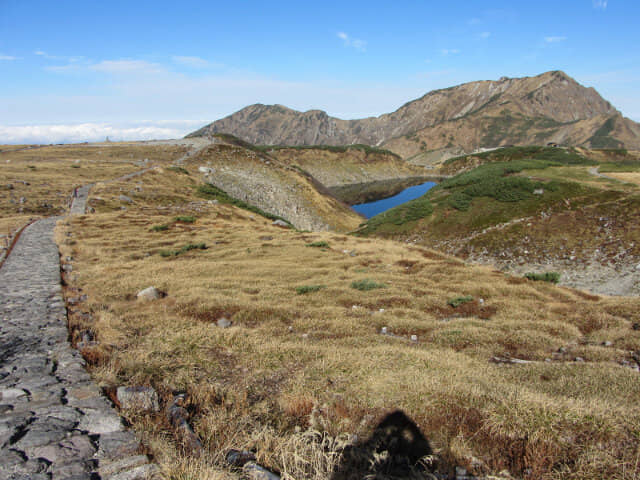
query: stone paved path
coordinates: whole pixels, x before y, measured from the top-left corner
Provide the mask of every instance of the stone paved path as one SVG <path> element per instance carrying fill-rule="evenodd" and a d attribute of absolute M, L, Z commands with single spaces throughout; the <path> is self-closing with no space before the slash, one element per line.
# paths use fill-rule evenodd
<path fill-rule="evenodd" d="M 138 454 L 140 446 L 135 436 L 124 428 L 121 419 L 86 372 L 84 359 L 68 342 L 66 311 L 61 289 L 59 255 L 52 235 L 57 217 L 38 221 L 25 229 L 12 252 L 0 269 L 0 479 L 15 480 L 65 479 L 74 480 L 89 479 L 130 480 L 147 478 L 157 473 L 157 466 L 148 463 L 147 456 Z M 84 212 L 88 187 L 74 202 L 71 212 Z"/>

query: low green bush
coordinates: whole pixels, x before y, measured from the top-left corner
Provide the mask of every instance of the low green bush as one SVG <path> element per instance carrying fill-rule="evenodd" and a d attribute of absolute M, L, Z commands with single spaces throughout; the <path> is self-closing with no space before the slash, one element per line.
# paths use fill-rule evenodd
<path fill-rule="evenodd" d="M 159 252 L 160 256 L 164 257 L 168 257 L 177 256 L 183 253 L 193 250 L 204 250 L 208 248 L 205 243 L 198 243 L 196 244 L 189 244 L 185 245 L 178 250 L 163 250 Z"/>
<path fill-rule="evenodd" d="M 538 273 L 530 272 L 523 275 L 528 279 L 534 281 L 543 281 L 555 284 L 559 282 L 560 278 L 560 274 L 557 272 L 550 272 Z"/>
<path fill-rule="evenodd" d="M 325 241 L 316 241 L 318 242 L 314 242 L 306 244 L 307 247 L 324 248 L 329 248 L 329 244 Z"/>
<path fill-rule="evenodd" d="M 461 297 L 456 297 L 449 300 L 448 300 L 447 304 L 453 307 L 454 308 L 456 308 L 462 304 L 470 302 L 474 300 L 474 296 L 459 296 Z"/>
<path fill-rule="evenodd" d="M 196 221 L 196 217 L 190 216 L 178 216 L 174 218 L 174 221 L 178 222 L 187 223 L 193 223 Z"/>
<path fill-rule="evenodd" d="M 169 230 L 169 226 L 167 225 L 155 225 L 151 227 L 151 231 L 157 232 Z"/>
<path fill-rule="evenodd" d="M 300 286 L 296 287 L 296 293 L 300 295 L 318 291 L 322 289 L 326 288 L 326 285 L 306 285 L 304 286 Z"/>
<path fill-rule="evenodd" d="M 367 291 L 375 289 L 386 288 L 386 284 L 376 282 L 370 279 L 362 279 L 364 280 L 353 281 L 351 284 L 351 288 L 362 291 Z"/>

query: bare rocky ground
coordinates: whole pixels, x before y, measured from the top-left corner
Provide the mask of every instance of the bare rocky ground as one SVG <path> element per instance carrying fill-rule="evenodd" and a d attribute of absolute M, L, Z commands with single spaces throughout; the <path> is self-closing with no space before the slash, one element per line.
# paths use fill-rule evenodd
<path fill-rule="evenodd" d="M 479 256 L 471 256 L 465 260 L 475 263 L 492 266 L 504 272 L 517 276 L 522 276 L 528 272 L 541 273 L 554 271 L 560 274 L 559 284 L 565 286 L 587 291 L 595 294 L 623 296 L 640 296 L 640 263 L 619 262 L 614 265 L 601 262 L 595 256 L 587 262 L 578 263 L 570 260 L 545 263 L 528 263 L 524 261 L 520 262 L 515 260 L 502 261 L 494 258 Z"/>
<path fill-rule="evenodd" d="M 87 373 L 84 360 L 68 341 L 66 310 L 61 288 L 59 253 L 53 238 L 53 229 L 59 216 L 38 221 L 26 228 L 0 270 L 0 478 L 10 480 L 102 479 L 117 480 L 131 480 L 147 478 L 157 473 L 157 466 L 149 463 L 146 455 L 140 455 L 140 445 L 134 434 L 126 430 L 119 416 Z M 83 213 L 88 188 L 84 188 L 74 202 L 72 212 Z"/>

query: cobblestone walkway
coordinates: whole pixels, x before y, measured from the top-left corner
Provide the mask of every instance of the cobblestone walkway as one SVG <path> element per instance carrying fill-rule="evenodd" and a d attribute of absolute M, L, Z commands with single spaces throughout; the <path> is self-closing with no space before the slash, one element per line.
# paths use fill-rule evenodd
<path fill-rule="evenodd" d="M 135 436 L 124 428 L 121 419 L 86 372 L 84 359 L 68 342 L 66 311 L 60 283 L 60 267 L 58 250 L 53 238 L 53 229 L 59 217 L 41 220 L 27 227 L 0 270 L 0 479 L 14 480 L 67 479 L 90 479 L 131 480 L 147 478 L 157 473 L 157 466 L 149 464 L 146 456 L 138 454 L 140 446 Z M 88 189 L 80 191 L 71 212 L 83 213 Z"/>

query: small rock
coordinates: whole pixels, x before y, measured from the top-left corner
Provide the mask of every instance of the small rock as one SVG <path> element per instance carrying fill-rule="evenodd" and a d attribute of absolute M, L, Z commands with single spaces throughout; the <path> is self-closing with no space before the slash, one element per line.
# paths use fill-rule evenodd
<path fill-rule="evenodd" d="M 146 411 L 159 411 L 159 407 L 158 396 L 153 387 L 137 386 L 128 387 L 122 386 L 117 388 L 117 398 L 122 409 L 132 409 Z"/>
<path fill-rule="evenodd" d="M 558 353 L 566 353 L 567 351 L 568 350 L 564 347 L 560 347 L 558 350 Z"/>
<path fill-rule="evenodd" d="M 382 334 L 386 335 L 388 332 L 388 328 L 386 327 L 382 327 L 381 330 L 381 334 Z"/>
<path fill-rule="evenodd" d="M 133 200 L 129 197 L 125 195 L 120 195 L 119 198 L 120 201 L 127 203 L 133 203 Z"/>
<path fill-rule="evenodd" d="M 247 462 L 243 468 L 243 473 L 248 479 L 253 480 L 280 480 L 279 476 L 274 474 L 268 470 L 262 467 L 254 462 Z"/>
<path fill-rule="evenodd" d="M 248 462 L 257 460 L 255 456 L 252 452 L 244 450 L 242 451 L 234 449 L 230 449 L 226 456 L 226 461 L 231 465 L 237 467 L 242 467 Z"/>
<path fill-rule="evenodd" d="M 20 398 L 27 395 L 25 391 L 21 389 L 15 388 L 7 388 L 9 389 L 0 390 L 0 399 L 3 400 L 15 399 Z"/>
<path fill-rule="evenodd" d="M 225 317 L 221 317 L 221 318 L 217 320 L 217 326 L 221 328 L 229 328 L 232 324 L 232 322 L 226 318 Z"/>
<path fill-rule="evenodd" d="M 478 302 L 481 306 L 482 305 L 484 304 L 484 300 L 483 298 L 479 298 Z"/>
<path fill-rule="evenodd" d="M 609 341 L 604 341 L 602 344 L 603 346 L 608 347 L 612 346 L 613 344 L 613 342 Z"/>
<path fill-rule="evenodd" d="M 155 287 L 151 286 L 138 292 L 136 296 L 140 300 L 146 301 L 160 299 L 167 295 L 165 294 Z"/>
<path fill-rule="evenodd" d="M 272 221 L 272 225 L 285 228 L 289 228 L 289 224 L 286 222 L 280 219 L 278 219 L 273 222 Z"/>
<path fill-rule="evenodd" d="M 26 198 L 24 197 L 20 197 L 19 202 L 21 204 L 27 203 L 26 202 Z"/>
<path fill-rule="evenodd" d="M 305 334 L 302 334 L 302 338 L 305 339 L 307 339 L 309 335 L 307 333 L 303 333 Z"/>
<path fill-rule="evenodd" d="M 535 189 L 533 192 L 533 194 L 537 195 L 541 195 L 544 194 L 544 189 Z"/>
<path fill-rule="evenodd" d="M 581 357 L 575 357 L 575 362 L 584 362 L 585 360 Z"/>
<path fill-rule="evenodd" d="M 418 338 L 417 335 L 411 335 L 411 337 L 410 337 L 412 342 L 418 342 Z"/>
<path fill-rule="evenodd" d="M 456 477 L 466 477 L 467 475 L 467 470 L 463 467 L 456 467 Z"/>

